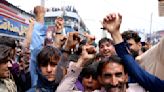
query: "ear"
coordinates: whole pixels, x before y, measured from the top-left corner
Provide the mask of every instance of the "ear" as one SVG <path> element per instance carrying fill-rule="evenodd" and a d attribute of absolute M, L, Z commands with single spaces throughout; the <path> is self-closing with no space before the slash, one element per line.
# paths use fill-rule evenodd
<path fill-rule="evenodd" d="M 128 82 L 128 74 L 126 72 L 125 77 L 125 81 Z"/>
<path fill-rule="evenodd" d="M 142 47 L 142 46 L 141 42 L 139 42 L 137 43 L 140 48 Z"/>

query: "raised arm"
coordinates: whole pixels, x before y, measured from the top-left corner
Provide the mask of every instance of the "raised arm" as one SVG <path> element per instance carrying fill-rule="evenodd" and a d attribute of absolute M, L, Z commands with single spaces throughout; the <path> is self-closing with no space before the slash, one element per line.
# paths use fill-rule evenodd
<path fill-rule="evenodd" d="M 73 92 L 75 85 L 75 83 L 83 67 L 88 61 L 89 60 L 93 58 L 96 50 L 95 47 L 91 46 L 92 45 L 87 45 L 86 47 L 86 45 L 82 47 L 82 54 L 81 54 L 79 59 L 78 59 L 77 63 L 75 63 L 71 62 L 69 65 L 68 72 L 64 78 L 61 82 L 56 91 L 57 92 Z"/>
<path fill-rule="evenodd" d="M 30 25 L 29 23 L 28 31 L 27 31 L 25 39 L 23 43 L 23 47 L 25 48 L 29 48 L 31 42 L 32 34 L 34 26 L 34 19 L 32 17 L 29 21 Z"/>
<path fill-rule="evenodd" d="M 163 80 L 164 80 L 164 72 L 163 74 L 164 66 L 164 38 L 163 36 L 160 40 L 160 42 L 152 47 L 151 48 L 141 55 L 140 56 L 140 60 L 138 60 L 142 63 L 140 65 L 146 70 L 150 73 L 154 75 Z"/>
<path fill-rule="evenodd" d="M 121 57 L 125 63 L 125 67 L 127 68 L 128 72 L 128 74 L 132 77 L 142 86 L 146 89 L 150 91 L 151 92 L 163 92 L 164 90 L 164 81 L 163 81 L 152 75 L 147 72 L 140 67 L 134 59 L 129 53 L 126 46 L 123 41 L 121 34 L 119 30 L 120 30 L 121 20 L 122 22 L 122 16 L 120 14 L 116 14 L 115 13 L 107 15 L 104 19 L 102 24 L 105 29 L 110 33 L 116 45 L 115 46 L 116 51 L 119 57 Z"/>

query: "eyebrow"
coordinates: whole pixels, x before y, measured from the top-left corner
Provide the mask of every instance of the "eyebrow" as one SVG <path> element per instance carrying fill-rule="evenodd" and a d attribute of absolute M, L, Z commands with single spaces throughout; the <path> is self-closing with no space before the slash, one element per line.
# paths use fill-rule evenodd
<path fill-rule="evenodd" d="M 124 73 L 120 72 L 116 72 L 118 73 L 115 73 L 115 75 L 122 75 Z"/>
<path fill-rule="evenodd" d="M 111 76 L 113 74 L 109 73 L 104 73 L 103 76 Z"/>
<path fill-rule="evenodd" d="M 102 75 L 107 76 L 111 76 L 113 74 L 109 73 L 105 73 Z M 114 73 L 114 75 L 120 75 L 124 73 L 121 72 L 116 72 L 118 73 Z"/>

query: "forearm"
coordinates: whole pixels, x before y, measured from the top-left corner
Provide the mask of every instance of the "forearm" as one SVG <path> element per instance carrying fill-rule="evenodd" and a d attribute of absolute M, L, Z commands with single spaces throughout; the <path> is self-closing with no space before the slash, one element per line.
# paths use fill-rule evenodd
<path fill-rule="evenodd" d="M 160 54 L 159 52 L 160 58 L 160 60 L 164 62 L 164 55 L 163 57 L 164 53 L 164 38 L 163 36 L 160 40 L 159 44 L 159 48 Z"/>
<path fill-rule="evenodd" d="M 111 37 L 112 37 L 115 44 L 119 44 L 119 43 L 123 42 L 123 39 L 120 32 L 118 31 L 114 31 L 116 32 L 111 33 Z"/>
<path fill-rule="evenodd" d="M 72 92 L 75 86 L 75 83 L 82 69 L 81 67 L 76 66 L 76 64 L 71 62 L 68 69 L 68 73 L 67 74 L 61 82 L 56 91 L 57 92 Z"/>
<path fill-rule="evenodd" d="M 29 48 L 31 41 L 31 37 L 26 37 L 23 43 L 23 47 L 25 48 Z M 31 33 L 30 36 L 32 35 Z"/>
<path fill-rule="evenodd" d="M 28 33 L 27 31 L 26 36 L 24 41 L 24 45 L 22 45 L 26 48 L 29 48 L 29 46 L 31 42 L 32 34 L 34 25 L 32 24 L 29 25 Z"/>

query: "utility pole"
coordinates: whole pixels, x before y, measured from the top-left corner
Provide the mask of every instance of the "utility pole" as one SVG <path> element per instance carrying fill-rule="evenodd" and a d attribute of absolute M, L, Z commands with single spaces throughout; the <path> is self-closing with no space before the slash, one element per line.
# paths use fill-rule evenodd
<path fill-rule="evenodd" d="M 152 24 L 153 16 L 153 12 L 151 12 L 150 21 L 150 43 L 152 39 Z"/>
<path fill-rule="evenodd" d="M 45 7 L 45 0 L 41 0 L 41 5 Z"/>

